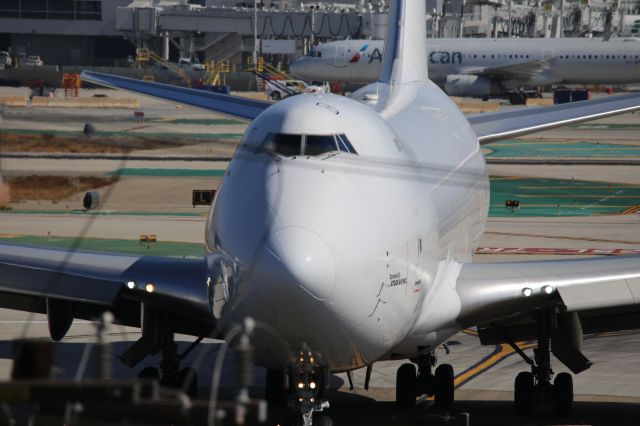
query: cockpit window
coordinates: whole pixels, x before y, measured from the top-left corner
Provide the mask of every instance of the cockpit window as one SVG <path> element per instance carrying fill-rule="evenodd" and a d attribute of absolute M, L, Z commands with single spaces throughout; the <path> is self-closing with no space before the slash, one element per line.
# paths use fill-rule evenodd
<path fill-rule="evenodd" d="M 309 56 L 311 57 L 315 57 L 320 58 L 322 57 L 322 53 L 321 51 L 317 51 L 313 50 L 309 52 Z"/>
<path fill-rule="evenodd" d="M 268 134 L 263 144 L 264 149 L 268 151 L 280 154 L 284 156 L 291 156 L 300 155 L 302 143 L 302 135 L 296 134 Z"/>
<path fill-rule="evenodd" d="M 279 134 L 269 133 L 262 143 L 259 150 L 279 154 L 286 157 L 290 157 L 303 154 L 309 156 L 316 156 L 327 153 L 339 151 L 345 153 L 358 154 L 352 146 L 345 134 L 327 135 L 311 135 L 289 134 Z"/>
<path fill-rule="evenodd" d="M 335 139 L 333 135 L 307 135 L 306 138 L 305 150 L 304 154 L 314 156 L 329 152 L 336 151 L 336 143 Z"/>
<path fill-rule="evenodd" d="M 338 147 L 340 151 L 345 152 L 356 154 L 358 153 L 356 151 L 348 139 L 345 134 L 338 134 L 340 135 L 336 135 L 336 140 L 338 144 Z"/>

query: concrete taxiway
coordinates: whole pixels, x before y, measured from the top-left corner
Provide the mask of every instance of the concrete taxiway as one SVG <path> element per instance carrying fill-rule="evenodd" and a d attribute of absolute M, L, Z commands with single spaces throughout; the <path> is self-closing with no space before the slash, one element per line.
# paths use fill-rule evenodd
<path fill-rule="evenodd" d="M 202 245 L 207 208 L 191 206 L 191 189 L 216 189 L 222 177 L 210 171 L 226 169 L 226 163 L 102 160 L 2 159 L 0 165 L 4 174 L 106 174 L 118 170 L 138 170 L 137 174 L 122 173 L 120 180 L 109 188 L 102 207 L 91 214 L 81 210 L 82 193 L 56 203 L 41 201 L 14 203 L 10 212 L 0 213 L 0 237 L 4 241 L 24 242 L 27 236 L 42 244 L 64 244 L 65 239 L 87 239 L 91 249 L 99 249 L 105 240 L 136 241 L 140 234 L 157 234 L 160 241 L 190 244 L 195 251 Z M 488 262 L 583 256 L 587 254 L 616 254 L 615 250 L 640 250 L 640 214 L 632 209 L 640 203 L 634 187 L 610 188 L 622 185 L 640 185 L 639 166 L 596 166 L 518 165 L 490 165 L 490 174 L 499 177 L 538 178 L 503 188 L 506 197 L 520 198 L 525 205 L 535 198 L 522 195 L 541 195 L 546 209 L 507 211 L 497 200 L 474 261 Z M 508 345 L 482 347 L 473 333 L 462 332 L 448 340 L 449 355 L 443 347 L 437 351 L 441 361 L 455 366 L 458 401 L 449 413 L 455 419 L 463 412 L 470 412 L 472 424 L 636 424 L 640 414 L 640 332 L 612 333 L 585 338 L 585 353 L 594 365 L 573 379 L 577 402 L 572 418 L 554 418 L 548 410 L 542 410 L 529 419 L 514 417 L 511 402 L 515 375 L 528 367 Z M 446 413 L 431 408 L 428 399 L 409 411 L 398 411 L 393 403 L 396 370 L 401 361 L 376 362 L 369 390 L 363 390 L 364 370 L 354 372 L 355 390 L 349 390 L 346 374 L 332 377 L 333 407 L 330 412 L 338 424 L 441 424 Z M 586 157 L 598 138 L 624 147 L 609 146 L 598 150 L 598 157 L 636 158 L 640 143 L 635 126 L 640 127 L 637 114 L 602 120 L 588 128 L 578 126 L 541 133 L 532 157 L 566 158 L 571 149 L 576 149 Z M 141 98 L 149 128 L 132 131 L 131 111 L 109 112 L 61 112 L 72 124 L 56 124 L 54 129 L 67 132 L 90 118 L 101 131 L 166 132 L 190 134 L 210 131 L 241 134 L 241 124 L 201 124 L 213 116 Z M 11 366 L 11 340 L 20 337 L 47 338 L 46 317 L 0 309 L 0 379 L 8 379 Z M 94 325 L 77 320 L 64 342 L 57 344 L 57 377 L 73 377 L 87 341 L 93 341 Z M 231 155 L 238 139 L 230 142 L 219 140 L 143 152 L 150 155 Z M 30 130 L 52 130 L 57 117 L 29 124 L 38 114 L 10 110 L 12 127 Z M 208 390 L 213 360 L 221 342 L 210 340 L 200 346 L 206 355 L 198 373 L 203 396 Z M 116 354 L 140 336 L 138 330 L 116 327 L 109 332 Z M 223 386 L 229 396 L 235 384 L 234 357 L 230 355 L 223 371 Z M 503 157 L 528 155 L 514 144 L 500 148 Z M 114 376 L 130 377 L 132 372 L 114 360 Z M 160 254 L 182 256 L 185 246 L 171 246 Z M 606 187 L 601 195 L 597 188 L 574 187 L 572 182 L 598 182 L 590 186 Z M 108 250 L 132 251 L 125 243 L 115 243 Z M 256 368 L 254 383 L 263 383 L 264 370 Z M 565 371 L 558 361 L 552 361 L 555 372 Z M 158 358 L 145 360 L 142 366 L 157 364 Z M 527 352 L 532 352 L 531 342 L 523 342 Z M 183 348 L 191 339 L 180 336 Z M 255 385 L 255 395 L 262 395 L 260 385 Z M 151 247 L 146 253 L 155 254 L 161 250 Z M 580 203 L 579 193 L 591 201 Z M 194 362 L 197 351 L 184 364 Z"/>

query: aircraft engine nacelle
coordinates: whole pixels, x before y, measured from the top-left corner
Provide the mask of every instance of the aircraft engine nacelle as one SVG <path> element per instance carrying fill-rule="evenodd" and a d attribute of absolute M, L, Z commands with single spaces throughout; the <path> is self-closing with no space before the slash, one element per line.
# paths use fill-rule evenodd
<path fill-rule="evenodd" d="M 498 95 L 500 92 L 498 84 L 487 77 L 471 75 L 447 75 L 445 83 L 445 90 L 448 95 L 453 96 L 465 96 L 480 97 L 492 95 Z"/>

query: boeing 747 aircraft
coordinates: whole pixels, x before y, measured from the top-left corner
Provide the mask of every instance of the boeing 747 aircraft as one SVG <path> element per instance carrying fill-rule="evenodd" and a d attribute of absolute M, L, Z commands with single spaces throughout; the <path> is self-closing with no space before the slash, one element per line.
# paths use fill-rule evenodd
<path fill-rule="evenodd" d="M 527 91 L 542 86 L 562 84 L 623 84 L 640 82 L 640 39 L 630 39 L 611 41 L 580 39 L 500 39 L 444 38 L 427 40 L 426 55 L 429 67 L 429 78 L 452 96 L 488 97 L 509 94 L 512 103 L 524 103 Z M 324 43 L 315 47 L 306 55 L 293 62 L 290 70 L 297 78 L 319 81 L 337 81 L 349 83 L 368 83 L 376 80 L 382 65 L 384 45 L 382 40 L 348 40 Z"/>
<path fill-rule="evenodd" d="M 121 324 L 140 327 L 143 335 L 121 356 L 132 367 L 149 354 L 161 352 L 161 375 L 166 383 L 183 377 L 173 338 L 175 332 L 196 336 L 225 336 L 248 316 L 256 320 L 254 361 L 268 368 L 266 391 L 271 401 L 286 397 L 298 416 L 298 424 L 332 424 L 321 412 L 329 405 L 325 395 L 330 373 L 350 371 L 387 359 L 408 359 L 397 371 L 396 398 L 399 405 L 413 405 L 418 395 L 431 394 L 440 406 L 454 401 L 453 367 L 436 361 L 433 351 L 462 328 L 476 327 L 484 344 L 532 339 L 539 343 L 533 359 L 521 351 L 528 364 L 515 379 L 515 410 L 529 414 L 539 402 L 551 402 L 560 415 L 570 412 L 573 399 L 572 375 L 552 373 L 551 354 L 577 374 L 591 365 L 581 350 L 582 333 L 640 327 L 640 261 L 639 257 L 482 264 L 471 263 L 472 255 L 485 228 L 489 199 L 489 183 L 481 144 L 545 129 L 640 109 L 640 95 L 627 95 L 586 102 L 465 117 L 445 93 L 427 78 L 424 1 L 398 0 L 392 5 L 387 46 L 379 79 L 348 97 L 327 94 L 300 94 L 276 104 L 92 72 L 82 73 L 85 80 L 190 105 L 250 121 L 216 196 L 206 225 L 206 256 L 192 260 L 68 251 L 0 244 L 0 307 L 46 313 L 52 339 L 62 339 L 75 318 L 92 318 L 109 309 Z"/>

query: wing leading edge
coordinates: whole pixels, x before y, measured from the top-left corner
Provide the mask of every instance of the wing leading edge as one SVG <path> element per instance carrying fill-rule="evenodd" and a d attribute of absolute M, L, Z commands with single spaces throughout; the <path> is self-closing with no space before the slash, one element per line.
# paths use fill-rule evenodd
<path fill-rule="evenodd" d="M 463 265 L 456 287 L 461 303 L 461 311 L 457 321 L 464 326 L 471 326 L 526 314 L 546 306 L 558 306 L 565 312 L 593 311 L 613 308 L 632 307 L 640 309 L 640 257 L 629 257 L 588 259 L 472 264 Z"/>
<path fill-rule="evenodd" d="M 507 139 L 566 125 L 602 118 L 623 113 L 630 112 L 640 109 L 640 94 L 627 94 L 599 99 L 552 106 L 521 109 L 471 115 L 467 117 L 481 144 Z"/>
<path fill-rule="evenodd" d="M 273 104 L 268 102 L 215 93 L 172 85 L 145 81 L 113 75 L 89 71 L 82 71 L 81 78 L 85 81 L 99 85 L 113 88 L 126 90 L 149 96 L 171 101 L 182 104 L 207 110 L 231 117 L 249 121 L 253 120 L 264 110 Z"/>
<path fill-rule="evenodd" d="M 188 323 L 184 332 L 197 334 L 214 326 L 207 275 L 206 259 L 186 259 L 144 256 L 134 256 L 32 247 L 0 243 L 0 307 L 34 312 L 49 313 L 51 306 L 63 306 L 68 310 L 70 318 L 91 318 L 105 310 L 112 310 L 123 324 L 137 326 L 140 318 L 139 313 L 141 303 L 165 309 L 184 319 L 183 323 Z"/>

